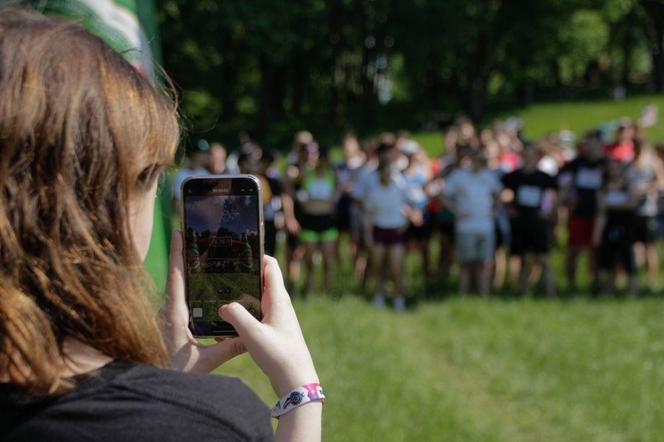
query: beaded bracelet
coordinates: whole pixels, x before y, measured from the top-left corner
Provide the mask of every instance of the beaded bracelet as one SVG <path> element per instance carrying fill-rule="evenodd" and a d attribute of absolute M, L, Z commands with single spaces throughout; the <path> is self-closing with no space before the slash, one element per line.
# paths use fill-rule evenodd
<path fill-rule="evenodd" d="M 324 402 L 326 397 L 320 384 L 316 383 L 311 383 L 294 389 L 281 398 L 272 409 L 272 417 L 277 418 L 307 403 L 314 401 L 320 401 Z"/>

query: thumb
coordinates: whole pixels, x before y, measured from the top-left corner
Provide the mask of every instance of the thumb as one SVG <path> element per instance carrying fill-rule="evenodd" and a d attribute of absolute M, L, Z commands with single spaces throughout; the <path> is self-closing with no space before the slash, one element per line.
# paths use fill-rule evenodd
<path fill-rule="evenodd" d="M 221 306 L 219 310 L 219 314 L 222 319 L 232 325 L 241 337 L 246 336 L 251 339 L 262 325 L 257 319 L 248 312 L 244 306 L 236 302 L 232 302 Z"/>
<path fill-rule="evenodd" d="M 237 356 L 245 352 L 246 350 L 240 338 L 228 338 L 220 341 L 212 345 L 198 347 L 198 351 L 202 357 L 198 359 L 192 368 L 194 372 L 208 373 L 215 369 L 220 365 Z"/>

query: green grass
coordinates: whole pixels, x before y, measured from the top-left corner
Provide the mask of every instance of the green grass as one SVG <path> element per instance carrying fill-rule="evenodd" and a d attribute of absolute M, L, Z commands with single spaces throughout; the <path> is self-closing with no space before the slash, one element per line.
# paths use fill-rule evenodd
<path fill-rule="evenodd" d="M 522 301 L 462 299 L 425 303 L 403 315 L 375 310 L 369 303 L 351 296 L 336 300 L 321 297 L 297 303 L 298 314 L 329 399 L 324 410 L 324 441 L 482 440 L 511 441 L 531 440 L 568 441 L 660 440 L 664 435 L 664 324 L 664 303 L 660 298 L 637 301 L 616 300 L 590 301 L 583 299 L 568 302 L 535 300 Z M 219 372 L 242 377 L 270 406 L 275 398 L 266 380 L 246 355 L 219 368 Z"/>
<path fill-rule="evenodd" d="M 525 128 L 524 132 L 527 137 L 532 138 L 542 137 L 548 133 L 562 129 L 569 129 L 579 134 L 602 123 L 612 121 L 625 116 L 638 119 L 644 106 L 654 104 L 660 109 L 660 120 L 664 119 L 664 95 L 643 95 L 626 99 L 622 101 L 604 100 L 572 101 L 539 103 L 501 115 L 499 117 L 507 117 L 513 115 L 519 116 L 524 120 Z M 419 132 L 412 135 L 430 154 L 439 154 L 442 149 L 442 136 L 436 132 Z M 664 124 L 660 123 L 648 129 L 647 134 L 652 141 L 664 141 Z"/>
<path fill-rule="evenodd" d="M 418 258 L 410 255 L 406 268 L 410 309 L 403 315 L 390 310 L 376 310 L 369 301 L 370 293 L 361 289 L 346 262 L 339 271 L 331 295 L 303 298 L 296 293 L 294 304 L 329 399 L 324 409 L 324 441 L 532 441 L 647 441 L 664 439 L 664 309 L 664 297 L 645 293 L 641 299 L 627 299 L 624 294 L 594 299 L 583 293 L 566 293 L 560 280 L 561 298 L 548 301 L 540 293 L 524 299 L 508 289 L 487 300 L 475 297 L 462 298 L 455 294 L 455 279 L 424 285 L 420 277 Z M 219 368 L 220 373 L 241 377 L 271 406 L 276 399 L 269 383 L 247 354 Z M 557 268 L 562 267 L 563 247 L 555 247 L 552 260 Z M 588 274 L 580 272 L 581 288 L 588 285 Z"/>

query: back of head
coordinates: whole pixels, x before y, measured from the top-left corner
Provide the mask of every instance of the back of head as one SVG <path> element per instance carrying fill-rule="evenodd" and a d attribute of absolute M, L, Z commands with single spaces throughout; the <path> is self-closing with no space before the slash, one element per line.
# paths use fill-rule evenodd
<path fill-rule="evenodd" d="M 154 188 L 157 174 L 172 158 L 179 137 L 175 108 L 171 100 L 162 95 L 124 59 L 96 37 L 78 26 L 19 10 L 0 10 L 0 375 L 30 393 L 51 393 L 68 388 L 61 376 L 64 340 L 75 339 L 115 359 L 161 365 L 166 363 L 164 348 L 144 288 L 142 264 L 132 240 L 129 209 L 130 202 Z"/>

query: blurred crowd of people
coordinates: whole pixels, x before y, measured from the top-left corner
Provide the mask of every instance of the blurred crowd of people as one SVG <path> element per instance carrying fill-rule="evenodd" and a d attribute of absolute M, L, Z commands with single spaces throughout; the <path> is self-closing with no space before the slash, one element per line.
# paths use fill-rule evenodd
<path fill-rule="evenodd" d="M 442 153 L 432 157 L 406 132 L 385 133 L 361 142 L 351 131 L 343 135 L 338 161 L 332 161 L 327 147 L 319 145 L 309 131 L 296 132 L 289 154 L 280 160 L 277 153 L 260 147 L 245 134 L 240 135 L 240 147 L 229 156 L 222 145 L 200 140 L 188 156 L 188 163 L 175 177 L 173 197 L 177 204 L 181 182 L 191 175 L 249 173 L 258 176 L 262 184 L 265 227 L 265 253 L 275 256 L 278 244 L 283 244 L 289 283 L 307 293 L 313 290 L 315 267 L 322 263 L 323 289 L 329 291 L 338 266 L 352 262 L 355 274 L 374 294 L 374 305 L 382 308 L 390 298 L 396 311 L 405 309 L 408 288 L 404 284 L 404 258 L 409 251 L 419 255 L 421 277 L 427 282 L 447 279 L 458 264 L 458 292 L 486 295 L 507 285 L 527 295 L 537 283 L 549 297 L 555 297 L 559 283 L 549 258 L 551 247 L 560 242 L 566 248 L 565 277 L 568 291 L 577 292 L 578 255 L 586 252 L 592 293 L 612 293 L 616 288 L 616 278 L 630 295 L 637 295 L 639 269 L 645 269 L 650 290 L 658 290 L 658 242 L 664 235 L 664 145 L 651 145 L 644 135 L 642 125 L 652 124 L 653 109 L 647 109 L 639 123 L 625 118 L 586 133 L 577 140 L 571 131 L 562 130 L 535 142 L 524 139 L 521 119 L 511 118 L 479 131 L 470 119 L 462 117 L 444 131 Z M 284 241 L 277 241 L 278 233 L 283 231 Z M 348 239 L 340 247 L 340 236 Z M 438 253 L 431 254 L 434 243 Z"/>

